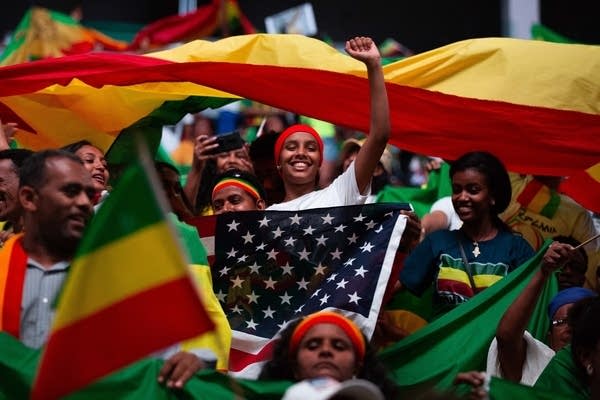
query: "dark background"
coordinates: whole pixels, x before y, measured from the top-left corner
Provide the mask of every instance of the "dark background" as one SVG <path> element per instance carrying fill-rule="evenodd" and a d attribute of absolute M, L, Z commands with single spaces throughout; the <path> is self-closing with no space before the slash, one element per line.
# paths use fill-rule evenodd
<path fill-rule="evenodd" d="M 336 42 L 341 42 L 357 34 L 372 36 L 379 43 L 387 38 L 393 38 L 416 52 L 420 52 L 464 39 L 502 35 L 502 0 L 460 0 L 448 1 L 418 0 L 414 1 L 374 0 L 322 0 L 312 1 L 320 37 L 327 37 Z M 5 4 L 0 17 L 0 28 L 3 33 L 14 29 L 28 7 L 37 4 L 67 13 L 78 4 L 82 6 L 84 21 L 106 20 L 139 24 L 146 24 L 168 15 L 176 14 L 178 10 L 178 1 L 140 0 L 31 0 Z M 600 13 L 600 1 L 578 0 L 541 0 L 541 21 L 544 25 L 573 40 L 590 44 L 600 44 L 600 25 L 597 20 Z M 260 32 L 265 30 L 263 18 L 306 1 L 281 0 L 238 0 L 242 10 Z M 206 2 L 198 0 L 198 6 Z"/>

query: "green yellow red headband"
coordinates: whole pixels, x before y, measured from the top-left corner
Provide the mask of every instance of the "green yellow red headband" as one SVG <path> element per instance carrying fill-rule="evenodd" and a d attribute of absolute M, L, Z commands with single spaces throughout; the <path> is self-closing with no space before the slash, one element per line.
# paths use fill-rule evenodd
<path fill-rule="evenodd" d="M 257 200 L 261 199 L 259 192 L 252 184 L 242 179 L 238 178 L 225 178 L 217 183 L 213 188 L 212 197 L 214 197 L 216 192 L 217 192 L 228 186 L 234 186 L 239 188 L 243 190 L 253 197 L 253 198 Z"/>
<path fill-rule="evenodd" d="M 301 341 L 309 330 L 316 325 L 324 323 L 333 324 L 341 328 L 349 338 L 353 345 L 357 355 L 360 360 L 364 358 L 366 346 L 362 332 L 351 320 L 338 313 L 329 311 L 321 311 L 305 317 L 297 326 L 292 334 L 290 342 L 290 353 L 293 354 L 297 351 Z"/>

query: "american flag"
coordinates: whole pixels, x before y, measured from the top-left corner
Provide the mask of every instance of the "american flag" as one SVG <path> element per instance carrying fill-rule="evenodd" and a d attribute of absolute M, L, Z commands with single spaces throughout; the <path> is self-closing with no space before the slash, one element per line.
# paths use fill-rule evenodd
<path fill-rule="evenodd" d="M 299 317 L 324 309 L 335 309 L 353 319 L 369 338 L 373 332 L 398 245 L 406 223 L 406 216 L 401 216 L 400 211 L 409 209 L 408 205 L 370 204 L 366 205 L 315 209 L 294 212 L 282 211 L 266 211 L 227 213 L 213 218 L 199 218 L 191 221 L 198 229 L 209 256 L 213 280 L 213 288 L 223 307 L 233 331 L 233 336 L 230 360 L 230 373 L 252 379 L 257 376 L 263 363 L 270 355 L 277 334 L 289 322 Z"/>

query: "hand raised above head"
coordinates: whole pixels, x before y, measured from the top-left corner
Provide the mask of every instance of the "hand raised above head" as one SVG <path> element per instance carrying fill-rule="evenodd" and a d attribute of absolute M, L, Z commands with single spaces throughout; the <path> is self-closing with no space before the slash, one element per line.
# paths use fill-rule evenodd
<path fill-rule="evenodd" d="M 568 260 L 571 253 L 574 249 L 570 244 L 557 242 L 555 240 L 548 248 L 545 253 L 543 257 L 542 264 L 542 271 L 546 273 L 552 272 L 562 267 Z"/>
<path fill-rule="evenodd" d="M 346 42 L 345 49 L 348 54 L 354 58 L 367 64 L 375 62 L 380 64 L 381 56 L 377 47 L 373 41 L 370 37 L 356 37 L 351 39 Z"/>
<path fill-rule="evenodd" d="M 208 159 L 215 158 L 215 154 L 211 152 L 218 147 L 217 138 L 216 136 L 201 135 L 196 138 L 194 148 L 194 155 L 198 160 L 203 161 Z"/>

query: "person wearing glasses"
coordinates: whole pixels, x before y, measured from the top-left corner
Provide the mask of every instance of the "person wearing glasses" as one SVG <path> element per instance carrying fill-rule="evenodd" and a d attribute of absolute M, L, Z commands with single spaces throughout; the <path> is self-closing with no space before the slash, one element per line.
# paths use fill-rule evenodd
<path fill-rule="evenodd" d="M 589 289 L 575 286 L 559 291 L 552 299 L 548 307 L 548 315 L 551 322 L 548 331 L 547 345 L 536 339 L 525 329 L 544 287 L 550 276 L 573 258 L 573 254 L 579 252 L 572 245 L 555 241 L 549 247 L 544 255 L 541 267 L 537 270 L 525 288 L 503 315 L 497 328 L 496 335 L 489 348 L 486 373 L 523 384 L 532 386 L 556 352 L 570 343 L 572 333 L 567 321 L 567 314 L 572 305 L 582 299 L 597 296 L 595 292 Z"/>

